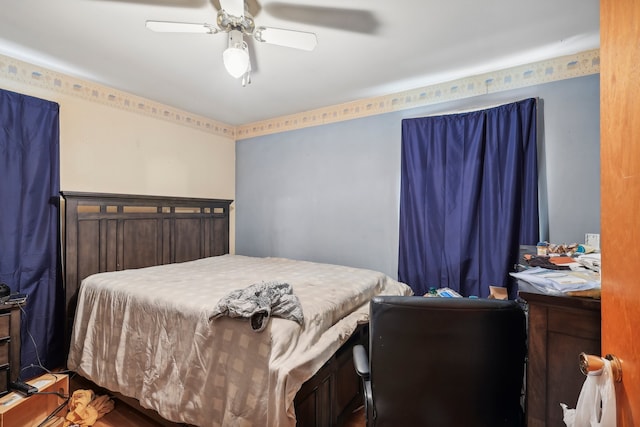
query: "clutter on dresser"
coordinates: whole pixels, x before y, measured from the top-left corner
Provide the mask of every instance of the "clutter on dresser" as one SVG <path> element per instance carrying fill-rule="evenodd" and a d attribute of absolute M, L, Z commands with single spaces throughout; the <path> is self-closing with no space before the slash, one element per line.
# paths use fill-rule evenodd
<path fill-rule="evenodd" d="M 430 287 L 428 292 L 423 296 L 426 297 L 457 298 L 463 298 L 463 296 L 454 290 L 448 287 L 438 288 L 434 287 Z M 488 299 L 508 300 L 508 291 L 505 287 L 499 286 L 489 286 L 490 292 Z M 470 296 L 467 298 L 479 298 L 476 296 Z"/>
<path fill-rule="evenodd" d="M 557 244 L 546 242 L 540 242 L 534 247 L 523 247 L 521 260 L 516 266 L 516 271 L 509 274 L 518 280 L 518 287 L 520 291 L 540 293 L 551 295 L 582 296 L 593 298 L 600 298 L 601 281 L 600 276 L 601 255 L 597 248 L 590 246 L 576 243 L 568 244 Z"/>
<path fill-rule="evenodd" d="M 446 287 L 438 288 L 434 287 L 430 287 L 428 292 L 423 297 L 432 297 L 455 298 L 462 298 L 462 295 L 450 288 Z"/>

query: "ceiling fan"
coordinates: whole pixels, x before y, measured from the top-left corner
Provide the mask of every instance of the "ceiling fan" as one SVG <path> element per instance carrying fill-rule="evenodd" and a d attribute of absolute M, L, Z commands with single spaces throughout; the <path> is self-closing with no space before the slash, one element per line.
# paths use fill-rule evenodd
<path fill-rule="evenodd" d="M 216 24 L 201 23 L 192 23 L 146 20 L 146 27 L 152 31 L 161 32 L 191 33 L 214 34 L 221 32 L 228 33 L 228 47 L 223 53 L 223 62 L 228 73 L 235 78 L 242 78 L 242 86 L 251 83 L 251 66 L 247 43 L 244 40 L 244 35 L 249 36 L 260 42 L 310 51 L 314 49 L 317 44 L 317 38 L 314 33 L 308 32 L 260 26 L 256 27 L 253 17 L 248 12 L 244 0 L 220 0 L 220 7 L 217 15 Z"/>

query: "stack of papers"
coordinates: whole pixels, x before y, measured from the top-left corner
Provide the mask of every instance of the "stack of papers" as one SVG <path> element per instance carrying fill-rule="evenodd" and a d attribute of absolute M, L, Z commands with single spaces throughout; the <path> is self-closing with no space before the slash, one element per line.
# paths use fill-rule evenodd
<path fill-rule="evenodd" d="M 590 253 L 592 254 L 587 254 L 576 257 L 579 264 L 591 270 L 598 272 L 600 271 L 601 259 L 601 253 Z"/>
<path fill-rule="evenodd" d="M 600 289 L 600 275 L 595 272 L 587 270 L 574 271 L 566 270 L 552 270 L 539 267 L 535 267 L 524 271 L 515 273 L 510 273 L 511 276 L 530 285 L 538 291 L 547 294 L 563 294 L 567 292 L 596 289 Z M 520 290 L 523 290 L 520 285 Z"/>

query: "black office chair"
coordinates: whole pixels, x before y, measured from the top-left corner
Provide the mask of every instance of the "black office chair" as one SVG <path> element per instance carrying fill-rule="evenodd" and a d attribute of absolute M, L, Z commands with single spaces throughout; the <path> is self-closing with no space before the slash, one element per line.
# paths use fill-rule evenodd
<path fill-rule="evenodd" d="M 370 306 L 370 326 L 369 355 L 363 346 L 356 346 L 353 351 L 355 369 L 363 380 L 367 426 L 502 427 L 524 426 L 521 400 L 526 350 L 526 329 L 524 312 L 517 302 L 485 299 L 380 296 L 372 299 Z"/>

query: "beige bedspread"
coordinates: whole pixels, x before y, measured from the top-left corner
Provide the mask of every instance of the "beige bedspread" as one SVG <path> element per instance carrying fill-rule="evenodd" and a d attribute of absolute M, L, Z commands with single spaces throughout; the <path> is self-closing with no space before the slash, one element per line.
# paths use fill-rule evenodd
<path fill-rule="evenodd" d="M 142 406 L 153 409 L 169 420 L 203 426 L 295 426 L 293 400 L 301 385 L 312 376 L 350 336 L 358 324 L 368 320 L 368 303 L 372 296 L 380 294 L 406 295 L 411 293 L 409 288 L 381 273 L 368 270 L 278 258 L 257 258 L 233 255 L 226 255 L 183 263 L 92 275 L 82 282 L 71 341 L 68 367 L 104 387 L 139 400 Z M 253 332 L 248 320 L 223 317 L 209 322 L 209 317 L 218 300 L 229 292 L 263 281 L 289 282 L 300 301 L 304 315 L 304 327 L 290 320 L 272 318 L 263 332 Z"/>

